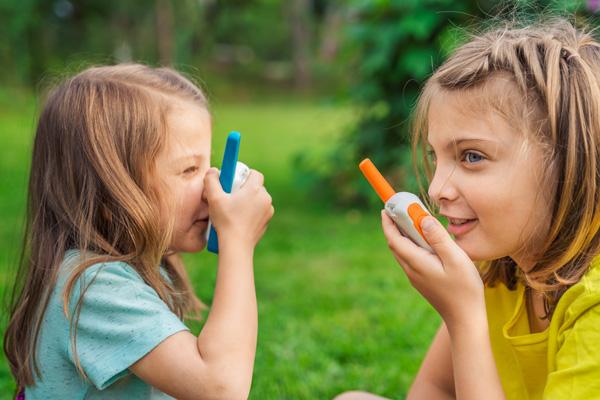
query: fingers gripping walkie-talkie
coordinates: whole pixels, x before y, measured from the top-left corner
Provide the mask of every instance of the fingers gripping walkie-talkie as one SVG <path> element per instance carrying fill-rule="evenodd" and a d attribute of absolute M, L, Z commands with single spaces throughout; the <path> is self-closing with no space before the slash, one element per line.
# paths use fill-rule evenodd
<path fill-rule="evenodd" d="M 226 143 L 219 179 L 223 190 L 227 193 L 232 193 L 241 187 L 246 180 L 250 172 L 250 168 L 238 160 L 238 158 L 241 136 L 239 132 L 232 131 L 228 136 Z M 218 244 L 218 235 L 210 220 L 207 231 L 207 249 L 211 252 L 218 253 L 219 249 Z"/>

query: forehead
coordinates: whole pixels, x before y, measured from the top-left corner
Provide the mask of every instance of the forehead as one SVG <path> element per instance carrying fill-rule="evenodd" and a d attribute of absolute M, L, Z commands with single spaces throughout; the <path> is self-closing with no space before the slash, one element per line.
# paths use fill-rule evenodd
<path fill-rule="evenodd" d="M 190 102 L 176 102 L 170 106 L 167 116 L 167 134 L 165 146 L 165 152 L 169 154 L 170 158 L 184 156 L 192 154 L 208 154 L 210 151 L 210 147 L 212 131 L 210 114 L 205 108 Z"/>
<path fill-rule="evenodd" d="M 512 142 L 518 139 L 523 139 L 523 131 L 522 120 L 518 116 L 518 104 L 523 102 L 517 99 L 514 84 L 502 79 L 494 79 L 493 82 L 478 87 L 461 90 L 453 90 L 437 89 L 431 95 L 427 116 L 427 141 L 434 147 L 442 146 L 462 140 L 484 140 L 505 143 Z"/>

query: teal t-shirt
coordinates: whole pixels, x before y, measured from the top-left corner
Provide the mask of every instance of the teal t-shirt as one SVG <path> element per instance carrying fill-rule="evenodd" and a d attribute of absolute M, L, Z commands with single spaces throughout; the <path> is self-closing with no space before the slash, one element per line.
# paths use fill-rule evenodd
<path fill-rule="evenodd" d="M 150 386 L 131 373 L 128 368 L 168 337 L 177 332 L 188 329 L 132 267 L 124 262 L 113 262 L 96 264 L 88 268 L 80 277 L 70 298 L 70 308 L 72 312 L 80 293 L 80 289 L 86 287 L 77 329 L 77 352 L 80 364 L 89 379 L 83 380 L 76 367 L 69 332 L 69 322 L 64 314 L 62 297 L 63 287 L 72 269 L 77 263 L 79 253 L 72 250 L 67 252 L 61 267 L 59 277 L 44 315 L 37 347 L 37 355 L 41 376 L 36 376 L 35 385 L 26 388 L 25 399 L 170 399 L 171 397 Z"/>

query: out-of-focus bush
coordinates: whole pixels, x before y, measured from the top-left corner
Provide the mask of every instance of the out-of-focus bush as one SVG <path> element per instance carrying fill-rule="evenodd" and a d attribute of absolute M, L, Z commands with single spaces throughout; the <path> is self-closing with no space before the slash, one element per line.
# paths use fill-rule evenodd
<path fill-rule="evenodd" d="M 378 201 L 357 168 L 358 162 L 365 157 L 370 157 L 395 185 L 397 190 L 415 190 L 415 181 L 407 167 L 410 163 L 408 119 L 422 83 L 461 39 L 461 30 L 455 26 L 463 26 L 482 14 L 475 2 L 450 0 L 407 0 L 402 1 L 354 1 L 348 9 L 349 19 L 344 42 L 344 54 L 349 68 L 356 71 L 351 81 L 349 94 L 359 114 L 358 123 L 349 129 L 325 163 L 302 156 L 297 159 L 298 169 L 305 175 L 304 179 L 316 192 L 329 197 L 336 203 L 346 205 Z"/>
<path fill-rule="evenodd" d="M 326 160 L 315 160 L 300 154 L 296 160 L 297 169 L 303 176 L 298 180 L 337 205 L 353 206 L 369 204 L 374 205 L 379 202 L 357 167 L 362 158 L 370 157 L 398 191 L 419 191 L 412 165 L 412 155 L 410 149 L 410 118 L 420 90 L 425 80 L 456 47 L 467 39 L 469 34 L 508 20 L 535 20 L 557 14 L 584 19 L 593 26 L 598 25 L 593 16 L 600 8 L 600 1 L 567 0 L 509 1 L 502 2 L 462 0 L 380 0 L 376 1 L 354 0 L 348 8 L 349 18 L 345 38 L 345 57 L 348 69 L 355 71 L 350 86 L 350 96 L 358 114 L 358 123 L 351 127 Z"/>

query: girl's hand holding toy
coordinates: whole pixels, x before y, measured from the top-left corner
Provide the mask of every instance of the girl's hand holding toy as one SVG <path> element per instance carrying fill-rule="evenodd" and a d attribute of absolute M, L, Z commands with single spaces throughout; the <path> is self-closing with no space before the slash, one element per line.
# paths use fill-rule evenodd
<path fill-rule="evenodd" d="M 426 209 L 422 202 L 413 193 L 401 192 L 397 194 L 369 159 L 365 159 L 358 166 L 385 204 L 385 208 L 382 212 L 382 224 L 385 237 L 394 256 L 415 288 L 434 306 L 446 323 L 450 331 L 456 326 L 465 326 L 482 319 L 474 317 L 479 316 L 485 319 L 485 306 L 482 281 L 474 264 L 461 248 L 456 244 L 441 224 Z"/>

